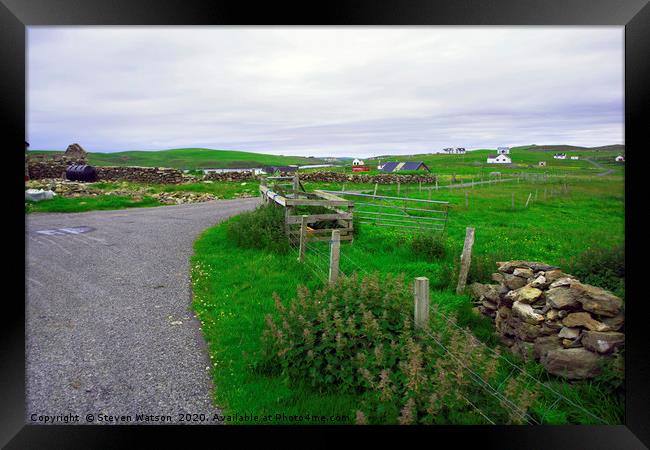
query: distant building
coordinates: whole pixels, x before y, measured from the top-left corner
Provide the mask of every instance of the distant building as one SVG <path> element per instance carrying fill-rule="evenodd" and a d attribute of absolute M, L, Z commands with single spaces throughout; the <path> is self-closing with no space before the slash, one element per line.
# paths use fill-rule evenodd
<path fill-rule="evenodd" d="M 553 155 L 554 160 L 555 159 L 562 159 L 562 160 L 566 159 L 566 154 L 564 153 L 557 153 Z"/>
<path fill-rule="evenodd" d="M 546 161 L 539 161 L 538 166 L 542 167 L 546 166 Z"/>
<path fill-rule="evenodd" d="M 499 154 L 506 155 L 510 153 L 510 148 L 508 147 L 498 147 L 497 149 L 497 153 Z"/>
<path fill-rule="evenodd" d="M 487 163 L 490 164 L 511 164 L 512 162 L 511 158 L 503 154 L 499 154 L 497 155 L 489 155 L 487 159 Z"/>
<path fill-rule="evenodd" d="M 427 165 L 423 162 L 400 162 L 394 161 L 392 162 L 387 162 L 382 165 L 380 170 L 384 172 L 391 173 L 402 171 L 410 171 L 425 170 L 430 173 L 430 170 Z"/>
<path fill-rule="evenodd" d="M 355 158 L 352 163 L 353 166 L 363 166 L 365 165 L 364 161 L 359 159 Z"/>
<path fill-rule="evenodd" d="M 624 156 L 620 155 L 618 155 L 615 159 L 615 161 L 620 162 L 624 162 L 625 160 Z"/>
<path fill-rule="evenodd" d="M 579 156 L 571 156 L 570 159 L 573 160 L 579 160 Z"/>

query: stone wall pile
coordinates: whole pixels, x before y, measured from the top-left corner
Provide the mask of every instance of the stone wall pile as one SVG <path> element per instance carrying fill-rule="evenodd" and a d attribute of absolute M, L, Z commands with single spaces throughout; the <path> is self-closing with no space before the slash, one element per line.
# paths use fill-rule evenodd
<path fill-rule="evenodd" d="M 177 169 L 167 168 L 136 167 L 132 166 L 121 167 L 119 166 L 97 166 L 97 179 L 103 181 L 125 181 L 147 183 L 179 184 L 184 181 L 182 171 Z"/>
<path fill-rule="evenodd" d="M 496 330 L 502 342 L 510 347 L 511 351 L 527 359 L 539 360 L 549 373 L 571 379 L 591 378 L 600 374 L 604 363 L 617 355 L 624 346 L 625 336 L 623 332 L 624 321 L 623 300 L 606 290 L 590 285 L 581 283 L 576 277 L 562 272 L 560 268 L 537 262 L 520 261 L 498 262 L 498 271 L 491 276 L 497 284 L 486 284 L 474 283 L 468 287 L 473 297 L 479 304 L 478 311 L 494 319 Z"/>
<path fill-rule="evenodd" d="M 399 181 L 401 184 L 409 183 L 417 183 L 419 182 L 432 184 L 436 182 L 437 176 L 429 174 L 411 174 L 407 175 L 387 174 L 372 175 L 362 174 L 348 174 L 339 172 L 325 171 L 313 172 L 299 173 L 299 179 L 302 181 L 321 182 L 364 183 L 395 184 Z M 289 176 L 294 174 L 281 174 L 284 176 Z"/>
<path fill-rule="evenodd" d="M 211 172 L 203 175 L 203 180 L 218 181 L 248 181 L 257 179 L 259 176 L 254 175 L 252 172 L 227 172 L 221 173 Z"/>
<path fill-rule="evenodd" d="M 28 155 L 27 159 L 29 178 L 34 179 L 59 178 L 65 178 L 65 173 L 68 166 L 75 164 L 87 164 L 87 160 L 84 158 L 69 157 L 61 155 L 50 156 L 34 155 Z"/>

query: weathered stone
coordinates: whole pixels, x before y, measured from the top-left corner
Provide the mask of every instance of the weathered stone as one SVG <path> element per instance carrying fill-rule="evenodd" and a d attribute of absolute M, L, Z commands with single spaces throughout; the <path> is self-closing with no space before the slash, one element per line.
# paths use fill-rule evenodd
<path fill-rule="evenodd" d="M 504 335 L 499 335 L 500 342 L 509 347 L 513 345 L 515 341 L 514 339 Z"/>
<path fill-rule="evenodd" d="M 492 273 L 491 275 L 491 279 L 496 282 L 499 283 L 503 284 L 505 282 L 505 278 L 503 274 L 501 273 Z"/>
<path fill-rule="evenodd" d="M 84 159 L 88 158 L 87 157 L 87 153 L 79 144 L 75 143 L 68 146 L 64 154 L 64 156 L 71 158 Z"/>
<path fill-rule="evenodd" d="M 526 286 L 520 288 L 513 291 L 513 300 L 518 301 L 524 303 L 530 304 L 534 302 L 542 295 L 542 291 L 539 289 L 526 285 Z"/>
<path fill-rule="evenodd" d="M 554 282 L 559 279 L 567 276 L 565 273 L 558 269 L 554 269 L 554 270 L 547 271 L 543 274 L 546 280 L 549 284 Z"/>
<path fill-rule="evenodd" d="M 542 334 L 551 335 L 551 334 L 555 335 L 556 334 L 561 330 L 562 326 L 560 323 L 552 321 L 547 320 L 542 324 L 541 328 Z"/>
<path fill-rule="evenodd" d="M 480 312 L 484 315 L 494 318 L 496 317 L 496 311 L 493 310 L 485 307 L 486 306 L 481 305 L 478 307 Z"/>
<path fill-rule="evenodd" d="M 527 279 L 533 276 L 533 272 L 531 269 L 525 268 L 515 268 L 513 272 L 513 275 Z"/>
<path fill-rule="evenodd" d="M 498 308 L 497 304 L 491 302 L 486 299 L 484 299 L 481 303 L 484 307 L 491 310 L 496 311 Z"/>
<path fill-rule="evenodd" d="M 550 289 L 545 292 L 545 297 L 548 304 L 555 309 L 574 309 L 580 305 L 576 297 L 576 293 L 569 288 L 565 287 L 556 287 Z"/>
<path fill-rule="evenodd" d="M 569 311 L 565 310 L 560 310 L 558 313 L 559 317 L 562 318 L 566 317 L 569 313 Z"/>
<path fill-rule="evenodd" d="M 542 336 L 542 332 L 541 327 L 534 325 L 521 321 L 514 327 L 514 335 L 518 338 L 525 341 L 532 342 L 538 337 Z M 510 322 L 512 325 L 512 318 Z"/>
<path fill-rule="evenodd" d="M 515 290 L 520 288 L 526 285 L 526 279 L 509 274 L 503 274 L 503 284 L 511 290 Z"/>
<path fill-rule="evenodd" d="M 534 344 L 534 349 L 535 357 L 538 359 L 546 356 L 549 351 L 562 348 L 561 339 L 556 336 L 542 336 L 535 339 Z"/>
<path fill-rule="evenodd" d="M 549 288 L 554 289 L 552 288 L 563 287 L 568 287 L 572 285 L 572 283 L 576 282 L 575 278 L 569 277 L 558 278 L 555 282 L 550 283 Z"/>
<path fill-rule="evenodd" d="M 575 328 L 563 327 L 558 334 L 559 339 L 560 338 L 571 339 L 575 339 L 579 336 L 581 332 L 579 328 Z"/>
<path fill-rule="evenodd" d="M 541 358 L 541 362 L 548 372 L 552 374 L 570 379 L 583 379 L 593 377 L 599 375 L 601 371 L 601 364 L 603 357 L 584 348 L 571 348 L 567 349 L 558 349 L 548 351 L 545 357 Z"/>
<path fill-rule="evenodd" d="M 562 321 L 562 324 L 567 327 L 583 327 L 588 329 L 592 331 L 610 331 L 608 326 L 592 318 L 588 312 L 576 312 L 568 314 Z"/>
<path fill-rule="evenodd" d="M 533 271 L 543 271 L 550 270 L 558 268 L 557 267 L 538 262 L 534 262 L 517 260 L 518 261 L 498 262 L 497 261 L 498 271 L 504 273 L 512 274 L 516 268 L 523 268 L 530 269 Z"/>
<path fill-rule="evenodd" d="M 558 319 L 559 317 L 559 311 L 556 309 L 550 309 L 546 312 L 545 316 L 547 320 L 549 320 L 553 321 Z"/>
<path fill-rule="evenodd" d="M 548 285 L 546 278 L 542 275 L 535 277 L 530 283 L 530 286 L 534 288 L 543 289 L 547 287 Z"/>
<path fill-rule="evenodd" d="M 609 332 L 587 331 L 583 333 L 582 344 L 585 348 L 603 354 L 608 354 L 612 352 L 623 345 L 625 340 L 625 334 L 618 332 Z"/>
<path fill-rule="evenodd" d="M 622 312 L 615 317 L 608 317 L 602 318 L 602 322 L 609 327 L 614 331 L 618 331 L 619 330 L 623 327 L 624 323 L 624 313 Z"/>
<path fill-rule="evenodd" d="M 481 296 L 485 296 L 484 295 L 489 289 L 488 285 L 475 282 L 473 283 L 472 283 L 468 286 L 468 290 L 470 294 L 470 297 L 475 300 L 480 300 Z"/>
<path fill-rule="evenodd" d="M 530 305 L 520 302 L 514 302 L 512 306 L 512 311 L 514 315 L 518 317 L 524 321 L 533 325 L 537 324 L 544 321 L 544 316 L 540 314 L 535 313 Z"/>
<path fill-rule="evenodd" d="M 605 290 L 591 285 L 575 282 L 571 284 L 571 290 L 576 292 L 576 298 L 581 303 L 584 310 L 600 315 L 610 317 L 614 317 L 618 315 L 622 306 L 622 299 Z"/>

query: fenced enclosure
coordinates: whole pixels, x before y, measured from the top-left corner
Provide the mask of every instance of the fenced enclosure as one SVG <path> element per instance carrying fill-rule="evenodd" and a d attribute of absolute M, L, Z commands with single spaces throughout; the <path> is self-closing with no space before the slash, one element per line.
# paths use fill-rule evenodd
<path fill-rule="evenodd" d="M 264 202 L 276 204 L 285 208 L 285 231 L 291 244 L 306 241 L 329 241 L 333 230 L 337 230 L 342 241 L 353 239 L 353 216 L 354 202 L 324 191 L 306 192 L 297 175 L 290 177 L 274 177 L 263 179 L 260 185 L 260 193 Z M 268 187 L 268 180 L 291 180 L 291 183 L 275 183 Z M 287 189 L 283 186 L 292 186 Z"/>
<path fill-rule="evenodd" d="M 447 227 L 449 202 L 444 201 L 387 196 L 340 191 L 319 191 L 330 194 L 336 194 L 340 197 L 355 197 L 353 213 L 360 223 L 393 228 L 409 231 L 418 230 L 422 232 L 437 233 L 444 233 Z"/>

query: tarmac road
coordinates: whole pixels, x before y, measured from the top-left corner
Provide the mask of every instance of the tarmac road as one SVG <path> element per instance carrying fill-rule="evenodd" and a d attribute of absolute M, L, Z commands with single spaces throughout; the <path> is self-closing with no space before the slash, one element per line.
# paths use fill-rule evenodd
<path fill-rule="evenodd" d="M 259 198 L 253 198 L 162 207 L 80 213 L 34 213 L 26 217 L 26 423 L 42 424 L 44 419 L 37 416 L 79 415 L 81 424 L 87 423 L 86 416 L 92 414 L 94 424 L 123 423 L 114 421 L 100 421 L 101 416 L 131 416 L 134 422 L 136 414 L 155 416 L 170 415 L 173 423 L 181 422 L 179 414 L 205 414 L 210 418 L 219 411 L 212 401 L 212 390 L 209 367 L 210 361 L 197 319 L 192 315 L 189 264 L 193 242 L 201 231 L 228 217 L 259 205 Z"/>

